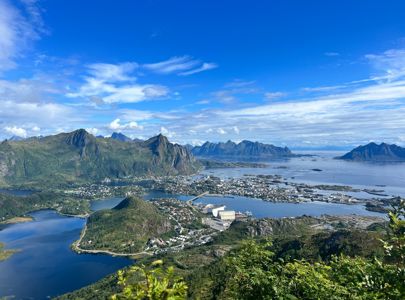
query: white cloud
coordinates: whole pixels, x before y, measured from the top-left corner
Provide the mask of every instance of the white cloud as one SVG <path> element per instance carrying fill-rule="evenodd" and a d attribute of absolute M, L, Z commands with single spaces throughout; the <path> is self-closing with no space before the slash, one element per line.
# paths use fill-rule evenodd
<path fill-rule="evenodd" d="M 2 72 L 16 67 L 16 59 L 21 56 L 23 52 L 27 49 L 30 43 L 38 39 L 43 31 L 43 24 L 39 8 L 37 6 L 36 1 L 30 0 L 26 0 L 22 1 L 24 5 L 25 15 L 22 12 L 12 5 L 10 1 L 4 0 L 0 0 L 0 68 L 0 72 Z"/>
<path fill-rule="evenodd" d="M 149 84 L 144 85 L 129 85 L 118 87 L 113 87 L 110 94 L 104 97 L 103 98 L 104 102 L 109 103 L 133 103 L 140 102 L 146 100 L 158 98 L 165 96 L 169 93 L 168 88 L 164 86 Z"/>
<path fill-rule="evenodd" d="M 223 135 L 227 134 L 227 132 L 222 128 L 218 128 L 216 131 L 217 133 Z"/>
<path fill-rule="evenodd" d="M 245 81 L 240 79 L 236 79 L 231 82 L 225 84 L 224 87 L 227 88 L 240 88 L 248 86 L 251 86 L 255 84 L 257 82 L 255 81 Z"/>
<path fill-rule="evenodd" d="M 209 70 L 219 67 L 214 63 L 208 63 L 197 60 L 190 56 L 181 56 L 179 57 L 172 57 L 165 61 L 157 62 L 159 63 L 144 64 L 142 67 L 150 71 L 160 74 L 170 74 L 174 73 L 179 75 L 186 76 Z"/>
<path fill-rule="evenodd" d="M 384 72 L 388 79 L 392 80 L 405 75 L 405 49 L 391 49 L 379 54 L 369 54 L 364 57 L 378 70 Z"/>
<path fill-rule="evenodd" d="M 34 132 L 37 132 L 41 131 L 40 127 L 36 126 L 35 126 L 30 129 Z"/>
<path fill-rule="evenodd" d="M 312 87 L 308 87 L 302 88 L 302 91 L 307 92 L 327 92 L 335 90 L 342 89 L 348 87 L 348 85 L 338 85 L 334 86 L 330 86 Z"/>
<path fill-rule="evenodd" d="M 199 68 L 193 69 L 189 71 L 179 73 L 179 75 L 186 76 L 192 75 L 198 73 L 209 70 L 214 69 L 218 67 L 218 65 L 214 63 L 203 63 Z"/>
<path fill-rule="evenodd" d="M 264 95 L 267 101 L 268 100 L 273 100 L 279 98 L 284 97 L 286 94 L 282 92 L 266 92 Z"/>
<path fill-rule="evenodd" d="M 237 126 L 233 126 L 233 128 L 232 128 L 235 133 L 238 134 L 240 133 L 240 131 L 238 127 Z"/>
<path fill-rule="evenodd" d="M 161 134 L 168 137 L 168 138 L 172 138 L 176 136 L 176 133 L 175 132 L 170 130 L 163 126 L 161 126 L 160 131 Z"/>
<path fill-rule="evenodd" d="M 182 56 L 180 57 L 173 57 L 165 61 L 157 62 L 159 63 L 144 64 L 143 66 L 144 68 L 157 73 L 164 74 L 176 73 L 176 72 L 188 70 L 197 66 L 200 62 L 196 60 L 189 56 Z"/>
<path fill-rule="evenodd" d="M 16 81 L 0 80 L 0 101 L 12 100 L 18 102 L 40 102 L 45 100 L 49 94 L 56 94 L 61 91 L 52 84 L 47 82 L 45 78 L 31 79 L 27 79 L 23 78 Z"/>
<path fill-rule="evenodd" d="M 77 92 L 71 92 L 66 94 L 67 97 L 76 98 L 89 98 L 92 102 L 117 103 L 134 103 L 159 98 L 165 96 L 169 93 L 169 89 L 165 86 L 152 84 L 143 84 L 133 83 L 136 79 L 135 77 L 131 77 L 130 73 L 138 66 L 134 63 L 124 63 L 115 65 L 111 64 L 97 63 L 88 66 L 88 73 L 92 76 L 85 76 L 85 83 L 81 85 Z"/>
<path fill-rule="evenodd" d="M 121 120 L 118 118 L 114 120 L 108 125 L 109 129 L 117 131 L 117 130 L 121 130 L 132 129 L 132 130 L 137 129 L 142 130 L 143 128 L 143 126 L 139 125 L 137 122 L 133 121 L 123 124 L 121 124 Z"/>
<path fill-rule="evenodd" d="M 99 129 L 98 128 L 94 128 L 95 127 L 91 128 L 86 128 L 86 131 L 95 136 L 99 133 Z"/>
<path fill-rule="evenodd" d="M 25 129 L 18 127 L 14 126 L 10 127 L 11 126 L 6 126 L 4 129 L 6 132 L 12 134 L 14 136 L 16 136 L 26 138 L 27 136 L 27 131 Z"/>
<path fill-rule="evenodd" d="M 0 110 L 0 125 L 3 120 L 9 122 L 14 122 L 18 124 L 27 123 L 37 124 L 47 128 L 59 126 L 68 122 L 72 124 L 80 119 L 74 111 L 70 108 L 61 104 L 51 103 L 16 102 L 8 100 L 1 101 Z"/>
<path fill-rule="evenodd" d="M 134 62 L 127 62 L 118 64 L 99 63 L 91 64 L 87 66 L 89 74 L 100 81 L 113 82 L 120 81 L 124 81 L 135 80 L 135 78 L 129 75 L 137 68 L 138 64 Z"/>

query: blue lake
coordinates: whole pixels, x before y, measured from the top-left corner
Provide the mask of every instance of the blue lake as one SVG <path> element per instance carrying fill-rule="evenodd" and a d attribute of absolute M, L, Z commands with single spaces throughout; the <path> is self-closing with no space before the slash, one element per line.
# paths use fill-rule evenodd
<path fill-rule="evenodd" d="M 62 216 L 53 211 L 45 210 L 30 214 L 36 219 L 32 222 L 9 225 L 0 232 L 0 241 L 5 242 L 8 248 L 21 250 L 7 260 L 0 263 L 0 297 L 13 296 L 17 299 L 44 299 L 62 294 L 90 284 L 132 263 L 130 259 L 115 257 L 105 255 L 77 254 L 70 250 L 71 243 L 78 239 L 85 221 L 84 219 Z"/>

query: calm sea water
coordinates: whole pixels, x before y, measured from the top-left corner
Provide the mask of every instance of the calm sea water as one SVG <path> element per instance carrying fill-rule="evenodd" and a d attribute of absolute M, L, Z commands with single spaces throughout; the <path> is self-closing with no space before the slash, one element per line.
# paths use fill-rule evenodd
<path fill-rule="evenodd" d="M 70 250 L 71 243 L 78 239 L 85 220 L 77 218 L 62 216 L 53 211 L 46 210 L 32 213 L 36 221 L 11 225 L 0 231 L 0 241 L 5 242 L 8 248 L 21 250 L 9 259 L 0 263 L 0 297 L 7 296 L 13 296 L 17 299 L 44 299 L 66 293 L 90 284 L 132 263 L 130 259 L 113 257 L 105 255 L 77 254 Z"/>
<path fill-rule="evenodd" d="M 378 163 L 356 162 L 346 161 L 333 159 L 334 157 L 344 154 L 340 152 L 332 152 L 326 151 L 316 153 L 317 156 L 311 157 L 298 157 L 280 161 L 267 161 L 268 167 L 264 168 L 242 168 L 205 170 L 200 174 L 204 175 L 214 175 L 223 178 L 236 178 L 247 174 L 251 175 L 266 174 L 277 174 L 282 176 L 291 182 L 314 184 L 328 184 L 349 185 L 356 188 L 381 189 L 385 191 L 389 195 L 405 197 L 405 163 Z M 364 193 L 354 195 L 363 198 L 375 197 Z M 315 171 L 312 169 L 318 169 L 322 171 Z"/>
<path fill-rule="evenodd" d="M 350 214 L 375 216 L 384 217 L 385 214 L 367 211 L 364 205 L 350 205 L 333 203 L 319 202 L 318 201 L 301 203 L 274 203 L 252 198 L 237 196 L 205 196 L 195 201 L 194 203 L 222 205 L 226 205 L 227 209 L 243 212 L 250 211 L 255 218 L 262 218 L 269 217 L 273 218 L 292 217 L 304 215 L 313 216 L 320 216 L 325 214 L 332 215 L 350 215 Z M 182 195 L 171 195 L 159 192 L 154 192 L 146 195 L 144 199 L 163 198 L 175 198 L 184 201 L 193 197 Z"/>

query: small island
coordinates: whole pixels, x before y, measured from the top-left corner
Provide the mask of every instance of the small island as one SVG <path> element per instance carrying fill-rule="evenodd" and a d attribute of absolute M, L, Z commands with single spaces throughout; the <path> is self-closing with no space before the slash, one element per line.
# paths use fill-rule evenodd
<path fill-rule="evenodd" d="M 5 260 L 9 258 L 12 255 L 18 251 L 16 250 L 4 249 L 5 244 L 0 242 L 0 262 Z"/>
<path fill-rule="evenodd" d="M 403 148 L 394 144 L 388 144 L 384 143 L 378 144 L 372 142 L 366 145 L 357 147 L 349 152 L 340 157 L 336 157 L 336 159 L 351 161 L 356 161 L 379 162 L 405 162 L 405 148 Z"/>

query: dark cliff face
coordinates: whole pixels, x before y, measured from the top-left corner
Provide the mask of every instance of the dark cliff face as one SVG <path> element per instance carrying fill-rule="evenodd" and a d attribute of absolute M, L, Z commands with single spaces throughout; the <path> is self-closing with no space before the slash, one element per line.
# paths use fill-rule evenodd
<path fill-rule="evenodd" d="M 394 144 L 392 145 L 384 143 L 378 144 L 372 142 L 364 146 L 360 146 L 356 148 L 342 156 L 336 158 L 339 159 L 357 161 L 367 161 L 384 162 L 393 161 L 391 162 L 400 161 L 405 161 L 405 148 L 400 147 Z"/>
<path fill-rule="evenodd" d="M 66 135 L 66 136 L 65 140 L 66 144 L 74 146 L 78 148 L 82 148 L 93 141 L 94 141 L 94 137 L 83 129 L 80 129 L 64 135 Z"/>
<path fill-rule="evenodd" d="M 189 173 L 195 171 L 195 160 L 189 150 L 184 147 L 177 144 L 170 143 L 166 137 L 161 134 L 157 136 L 153 137 L 146 141 L 141 144 L 151 150 L 154 155 L 153 161 L 155 165 L 156 164 L 166 163 L 180 172 Z"/>
<path fill-rule="evenodd" d="M 268 144 L 266 144 L 244 140 L 238 144 L 231 141 L 227 141 L 226 143 L 213 143 L 207 142 L 200 146 L 194 147 L 191 152 L 196 156 L 208 157 L 229 158 L 256 158 L 260 159 L 269 158 L 277 158 L 293 156 L 291 152 L 287 147 L 283 148 Z"/>

